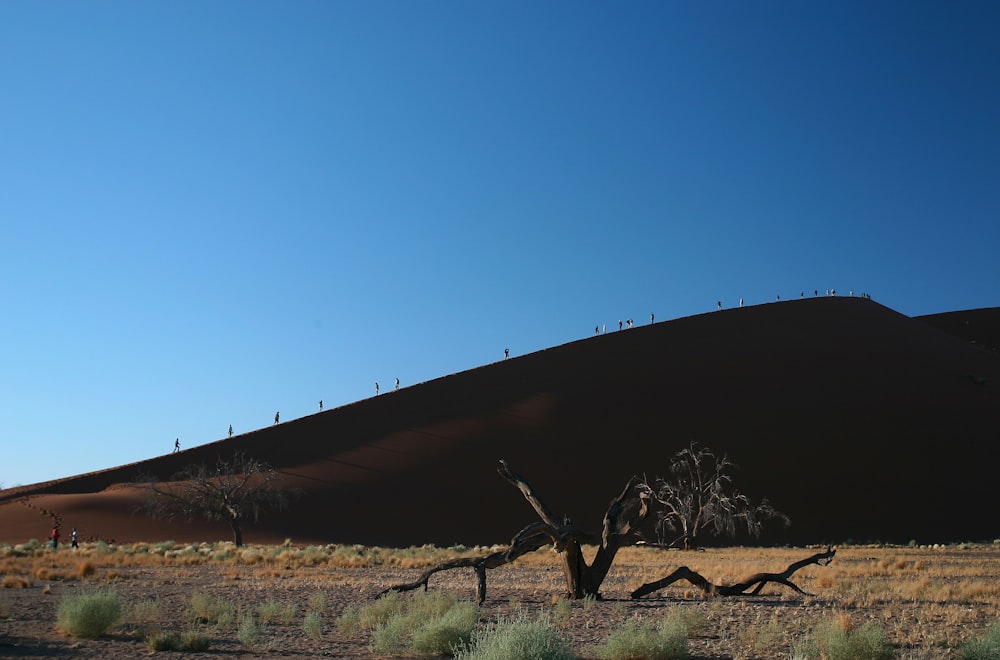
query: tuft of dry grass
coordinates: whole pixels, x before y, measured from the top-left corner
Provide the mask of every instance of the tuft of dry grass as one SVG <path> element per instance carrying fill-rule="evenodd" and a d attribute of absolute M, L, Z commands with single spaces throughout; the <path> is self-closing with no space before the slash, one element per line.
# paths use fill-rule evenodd
<path fill-rule="evenodd" d="M 31 587 L 30 581 L 25 577 L 17 575 L 5 575 L 0 582 L 0 587 L 7 589 L 15 588 L 20 589 Z"/>

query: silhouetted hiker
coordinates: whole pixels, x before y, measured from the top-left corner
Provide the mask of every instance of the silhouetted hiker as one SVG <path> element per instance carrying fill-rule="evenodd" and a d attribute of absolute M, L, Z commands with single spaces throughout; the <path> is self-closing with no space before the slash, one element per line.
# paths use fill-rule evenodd
<path fill-rule="evenodd" d="M 322 412 L 323 408 L 323 401 L 321 400 L 319 400 L 319 411 Z"/>
<path fill-rule="evenodd" d="M 622 322 L 620 319 L 618 323 L 619 327 L 619 330 L 622 330 Z"/>
<path fill-rule="evenodd" d="M 509 348 L 505 348 L 504 351 L 504 359 L 508 359 L 509 357 Z"/>
<path fill-rule="evenodd" d="M 595 335 L 599 335 L 599 326 L 595 326 Z"/>
<path fill-rule="evenodd" d="M 398 378 L 398 376 L 395 380 L 394 389 L 397 390 L 399 389 L 400 382 Z"/>
<path fill-rule="evenodd" d="M 722 308 L 721 300 L 716 302 L 719 310 L 723 309 Z"/>
<path fill-rule="evenodd" d="M 800 291 L 800 299 L 804 298 L 804 291 Z"/>
<path fill-rule="evenodd" d="M 279 423 L 280 412 L 276 412 L 275 415 L 274 419 L 274 423 L 277 424 Z"/>
<path fill-rule="evenodd" d="M 79 546 L 78 543 L 78 539 L 79 537 L 77 529 L 74 526 L 71 536 L 71 547 L 77 550 Z"/>
<path fill-rule="evenodd" d="M 51 534 L 52 550 L 57 550 L 58 542 L 60 535 L 58 526 L 54 526 L 52 530 Z"/>
<path fill-rule="evenodd" d="M 233 429 L 232 425 L 229 425 L 228 433 L 229 437 L 232 437 L 233 433 Z"/>
<path fill-rule="evenodd" d="M 602 325 L 603 331 L 603 333 L 606 334 L 606 323 Z"/>
<path fill-rule="evenodd" d="M 650 323 L 653 324 L 654 322 L 654 315 L 652 312 L 650 315 Z"/>
<path fill-rule="evenodd" d="M 375 391 L 376 397 L 379 393 L 379 386 L 378 382 L 375 382 Z"/>
<path fill-rule="evenodd" d="M 739 300 L 739 307 L 743 308 L 743 299 L 742 296 Z"/>
<path fill-rule="evenodd" d="M 176 440 L 175 438 L 174 453 L 175 453 L 180 451 L 179 438 L 177 438 Z"/>
<path fill-rule="evenodd" d="M 777 294 L 776 297 L 776 301 L 780 301 L 780 294 Z"/>
<path fill-rule="evenodd" d="M 814 296 L 818 296 L 818 290 L 814 290 Z"/>

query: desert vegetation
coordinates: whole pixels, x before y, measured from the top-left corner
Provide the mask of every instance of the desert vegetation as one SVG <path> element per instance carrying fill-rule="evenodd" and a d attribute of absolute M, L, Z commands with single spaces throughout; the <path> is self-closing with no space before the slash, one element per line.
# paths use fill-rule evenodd
<path fill-rule="evenodd" d="M 937 546 L 840 546 L 829 565 L 807 565 L 794 574 L 802 593 L 770 583 L 757 594 L 721 598 L 680 581 L 636 600 L 629 593 L 684 565 L 716 584 L 734 584 L 757 572 L 777 572 L 821 548 L 725 548 L 690 551 L 636 546 L 622 547 L 598 597 L 565 599 L 565 579 L 549 547 L 536 550 L 493 572 L 490 596 L 479 605 L 470 570 L 434 574 L 423 590 L 377 596 L 389 586 L 451 559 L 481 556 L 498 548 L 424 546 L 399 549 L 357 546 L 236 546 L 232 542 L 191 544 L 164 542 L 121 545 L 85 543 L 77 550 L 51 548 L 35 541 L 0 549 L 0 647 L 30 649 L 34 657 L 55 657 L 69 650 L 112 658 L 159 652 L 266 652 L 279 649 L 283 655 L 343 657 L 446 656 L 465 658 L 533 657 L 614 658 L 961 658 L 969 660 L 994 657 L 1000 645 L 1000 587 L 994 578 L 1000 568 L 1000 546 L 986 543 Z M 532 656 L 511 656 L 511 649 L 535 649 Z M 592 558 L 599 549 L 584 545 L 581 552 Z"/>

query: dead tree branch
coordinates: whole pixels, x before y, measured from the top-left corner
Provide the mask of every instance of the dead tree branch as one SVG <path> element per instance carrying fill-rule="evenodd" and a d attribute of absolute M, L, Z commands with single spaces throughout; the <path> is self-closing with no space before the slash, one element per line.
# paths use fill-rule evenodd
<path fill-rule="evenodd" d="M 831 562 L 836 552 L 836 548 L 829 548 L 824 552 L 815 554 L 809 557 L 791 564 L 782 573 L 757 573 L 736 584 L 730 585 L 714 585 L 698 573 L 685 566 L 679 568 L 669 575 L 659 580 L 641 586 L 630 594 L 633 600 L 661 589 L 679 580 L 686 580 L 708 595 L 727 596 L 744 595 L 747 590 L 754 587 L 750 594 L 756 596 L 767 583 L 774 582 L 784 585 L 803 595 L 809 595 L 788 579 L 796 572 L 803 567 L 813 564 L 825 566 Z"/>
<path fill-rule="evenodd" d="M 506 480 L 519 489 L 541 520 L 528 525 L 514 536 L 508 548 L 482 557 L 457 558 L 428 569 L 415 581 L 390 587 L 377 594 L 381 596 L 390 591 L 408 591 L 422 587 L 427 589 L 429 577 L 439 572 L 456 568 L 473 568 L 477 577 L 477 599 L 481 605 L 486 599 L 486 570 L 498 567 L 511 562 L 523 555 L 551 544 L 561 558 L 570 598 L 581 598 L 588 595 L 599 596 L 599 589 L 611 566 L 624 537 L 648 514 L 648 492 L 640 487 L 638 477 L 633 477 L 619 496 L 612 501 L 604 517 L 602 534 L 598 535 L 579 528 L 566 516 L 559 518 L 549 509 L 526 480 L 512 471 L 506 461 L 501 460 L 498 471 Z M 588 565 L 582 554 L 583 543 L 600 545 L 592 564 Z"/>

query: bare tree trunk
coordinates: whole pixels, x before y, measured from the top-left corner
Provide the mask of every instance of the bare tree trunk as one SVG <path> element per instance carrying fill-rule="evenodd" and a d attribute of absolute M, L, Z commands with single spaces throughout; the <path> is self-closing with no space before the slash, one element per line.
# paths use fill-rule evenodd
<path fill-rule="evenodd" d="M 809 595 L 789 580 L 792 574 L 804 566 L 814 564 L 825 566 L 831 562 L 836 552 L 835 548 L 828 548 L 826 552 L 818 553 L 790 565 L 782 573 L 757 573 L 736 584 L 730 585 L 716 585 L 711 583 L 701 575 L 685 566 L 679 568 L 669 575 L 659 580 L 642 585 L 631 593 L 631 598 L 636 599 L 661 589 L 679 580 L 685 580 L 709 595 L 730 596 L 743 595 L 750 587 L 755 587 L 750 594 L 758 594 L 766 583 L 773 582 L 782 584 L 801 594 Z"/>
<path fill-rule="evenodd" d="M 242 547 L 243 543 L 242 528 L 239 519 L 233 519 L 229 521 L 233 532 L 234 542 L 236 547 Z"/>
<path fill-rule="evenodd" d="M 645 490 L 638 487 L 638 477 L 633 477 L 619 496 L 612 501 L 604 517 L 602 534 L 598 535 L 579 529 L 564 515 L 560 521 L 547 507 L 528 482 L 511 470 L 505 461 L 501 460 L 499 473 L 520 490 L 542 520 L 528 525 L 515 536 L 507 549 L 484 557 L 454 559 L 426 570 L 416 581 L 390 587 L 379 594 L 380 596 L 390 591 L 405 591 L 427 586 L 430 577 L 440 571 L 463 567 L 473 567 L 477 577 L 477 599 L 481 604 L 486 599 L 486 571 L 511 562 L 522 555 L 536 550 L 550 543 L 559 554 L 567 586 L 567 597 L 577 599 L 589 596 L 600 597 L 599 590 L 625 537 L 648 513 L 648 496 Z M 592 564 L 587 564 L 582 552 L 583 543 L 600 545 Z"/>

